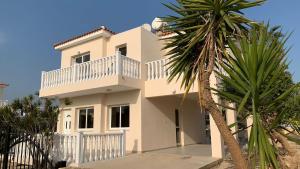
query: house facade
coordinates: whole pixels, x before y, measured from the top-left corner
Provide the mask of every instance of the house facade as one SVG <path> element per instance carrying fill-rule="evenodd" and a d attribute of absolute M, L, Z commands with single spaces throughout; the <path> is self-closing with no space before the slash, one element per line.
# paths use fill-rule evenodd
<path fill-rule="evenodd" d="M 0 107 L 7 105 L 8 101 L 6 100 L 5 99 L 4 94 L 4 90 L 8 85 L 9 84 L 1 83 L 0 81 Z"/>
<path fill-rule="evenodd" d="M 143 152 L 171 147 L 195 144 L 212 144 L 212 156 L 220 158 L 224 156 L 223 141 L 214 122 L 208 114 L 201 113 L 197 99 L 197 83 L 192 87 L 186 99 L 182 102 L 184 90 L 180 88 L 180 80 L 168 83 L 167 79 L 169 74 L 167 67 L 168 58 L 165 51 L 161 50 L 164 42 L 161 38 L 171 35 L 153 33 L 147 24 L 117 34 L 102 26 L 94 30 L 59 43 L 54 45 L 54 49 L 61 52 L 61 69 L 42 72 L 41 82 L 40 97 L 59 99 L 61 111 L 58 119 L 57 132 L 66 135 L 71 135 L 79 132 L 84 133 L 110 133 L 122 131 L 126 132 L 126 153 Z M 232 124 L 236 118 L 234 113 L 227 111 L 227 123 Z M 216 85 L 216 78 L 212 75 L 211 86 Z"/>

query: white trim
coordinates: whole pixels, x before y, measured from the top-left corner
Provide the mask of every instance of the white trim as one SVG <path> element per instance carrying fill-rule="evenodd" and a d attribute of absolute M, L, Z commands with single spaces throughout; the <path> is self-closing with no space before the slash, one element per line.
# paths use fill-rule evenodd
<path fill-rule="evenodd" d="M 130 104 L 120 104 L 116 105 L 111 105 L 107 106 L 108 108 L 108 113 L 109 111 L 108 116 L 109 114 L 108 121 L 109 119 L 108 126 L 109 124 L 108 129 L 109 130 L 113 131 L 120 130 L 129 130 L 130 128 L 130 124 L 131 120 L 130 119 L 131 116 L 130 113 L 131 115 L 130 110 Z M 114 107 L 120 107 L 120 120 L 119 118 L 120 122 L 119 120 L 120 127 L 116 127 L 112 128 L 111 125 L 111 112 L 112 114 L 111 110 L 112 110 L 111 108 Z M 128 106 L 129 108 L 129 127 L 121 127 L 122 123 L 121 125 L 121 107 L 123 106 Z"/>

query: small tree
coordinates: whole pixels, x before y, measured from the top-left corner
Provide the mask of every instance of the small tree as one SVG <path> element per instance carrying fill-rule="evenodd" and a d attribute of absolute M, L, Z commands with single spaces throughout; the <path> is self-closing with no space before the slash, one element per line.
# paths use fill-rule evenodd
<path fill-rule="evenodd" d="M 230 56 L 226 62 L 220 64 L 225 73 L 215 72 L 222 81 L 220 88 L 224 90 L 215 89 L 220 96 L 232 102 L 237 103 L 238 107 L 238 112 L 243 112 L 248 116 L 253 116 L 253 123 L 250 138 L 248 145 L 249 147 L 248 151 L 249 158 L 254 159 L 254 167 L 258 159 L 261 168 L 267 168 L 271 167 L 276 168 L 280 167 L 279 163 L 280 159 L 276 144 L 276 140 L 280 140 L 281 135 L 277 133 L 279 127 L 283 127 L 285 122 L 289 125 L 288 121 L 294 118 L 293 116 L 286 116 L 285 107 L 286 100 L 290 97 L 297 86 L 292 84 L 291 79 L 286 76 L 287 69 L 286 58 L 287 50 L 284 48 L 287 38 L 278 36 L 274 36 L 274 32 L 269 32 L 268 27 L 260 26 L 259 28 L 253 29 L 249 35 L 233 41 L 229 41 L 229 46 L 232 51 L 232 56 Z"/>
<path fill-rule="evenodd" d="M 58 107 L 53 100 L 39 98 L 37 95 L 29 95 L 29 96 L 19 99 L 14 100 L 12 103 L 0 109 L 0 127 L 1 131 L 7 132 L 11 135 L 10 138 L 11 141 L 9 145 L 11 148 L 22 143 L 28 146 L 28 150 L 31 155 L 33 162 L 32 164 L 42 166 L 49 164 L 50 168 L 53 165 L 48 158 L 50 152 L 52 148 L 54 136 L 55 130 L 56 132 L 57 118 L 59 111 Z M 0 143 L 0 151 L 5 150 L 5 145 L 2 143 Z M 0 136 L 6 136 L 2 132 Z M 43 158 L 38 158 L 42 155 Z M 33 166 L 37 168 L 41 167 Z"/>

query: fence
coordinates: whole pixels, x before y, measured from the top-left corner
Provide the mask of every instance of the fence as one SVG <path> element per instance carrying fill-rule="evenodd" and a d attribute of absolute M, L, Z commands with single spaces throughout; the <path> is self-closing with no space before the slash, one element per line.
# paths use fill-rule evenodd
<path fill-rule="evenodd" d="M 1 169 L 19 168 L 48 169 L 54 169 L 54 162 L 50 155 L 50 149 L 52 144 L 51 141 L 51 136 L 34 135 L 24 132 L 17 131 L 13 131 L 9 128 L 4 130 L 0 131 L 0 165 Z"/>
<path fill-rule="evenodd" d="M 100 59 L 79 64 L 76 64 L 72 66 L 51 71 L 47 72 L 42 72 L 41 83 L 41 88 L 46 88 L 55 87 L 68 84 L 77 83 L 82 81 L 100 79 L 108 76 L 119 75 L 137 79 L 140 78 L 140 62 L 125 56 L 122 56 L 118 51 L 115 56 L 104 57 Z"/>
<path fill-rule="evenodd" d="M 52 136 L 33 135 L 23 132 L 12 132 L 8 130 L 0 131 L 0 165 L 1 169 L 18 168 L 49 169 L 53 169 L 56 162 L 61 161 L 66 161 L 69 166 L 71 164 L 77 166 L 83 163 L 101 160 L 107 160 L 122 157 L 125 155 L 126 146 L 125 139 L 125 132 L 100 134 L 84 134 L 80 132 L 75 135 L 56 134 Z"/>
<path fill-rule="evenodd" d="M 54 143 L 53 148 L 52 155 L 57 158 L 68 162 L 68 164 L 72 164 L 79 165 L 83 163 L 101 160 L 105 160 L 123 157 L 125 154 L 126 147 L 125 146 L 125 132 L 114 133 L 98 134 L 84 134 L 80 132 L 75 135 L 71 135 L 57 134 L 54 139 Z"/>

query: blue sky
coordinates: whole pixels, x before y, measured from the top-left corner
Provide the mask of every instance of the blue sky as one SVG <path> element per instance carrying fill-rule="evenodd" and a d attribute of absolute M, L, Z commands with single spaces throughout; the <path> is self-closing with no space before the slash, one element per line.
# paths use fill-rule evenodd
<path fill-rule="evenodd" d="M 107 1 L 99 0 L 47 0 L 49 1 L 31 0 L 22 1 L 14 0 L 1 0 L 0 6 L 0 81 L 11 84 L 6 91 L 6 97 L 10 100 L 18 97 L 27 95 L 39 90 L 40 84 L 40 75 L 42 70 L 48 71 L 59 68 L 60 64 L 60 54 L 52 49 L 54 43 L 82 33 L 103 25 L 108 27 L 115 32 L 119 32 L 151 22 L 156 16 L 163 16 L 171 12 L 160 3 L 174 0 L 111 0 Z M 288 43 L 292 48 L 289 54 L 289 59 L 291 62 L 289 70 L 293 73 L 295 81 L 300 81 L 300 50 L 300 24 L 299 20 L 300 14 L 300 0 L 269 0 L 263 6 L 244 11 L 249 18 L 261 21 L 269 21 L 273 25 L 282 25 L 285 32 L 294 32 Z"/>

